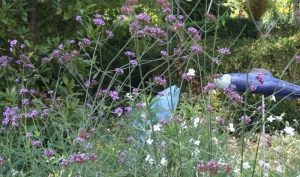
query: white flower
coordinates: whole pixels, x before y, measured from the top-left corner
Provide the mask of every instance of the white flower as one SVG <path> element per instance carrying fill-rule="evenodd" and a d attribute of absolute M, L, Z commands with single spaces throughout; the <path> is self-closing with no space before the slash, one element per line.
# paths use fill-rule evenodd
<path fill-rule="evenodd" d="M 244 162 L 246 163 L 243 163 L 243 168 L 246 169 L 246 170 L 251 168 L 251 167 L 248 162 Z"/>
<path fill-rule="evenodd" d="M 166 158 L 163 157 L 160 162 L 161 165 L 166 166 L 168 161 L 167 162 Z"/>
<path fill-rule="evenodd" d="M 151 145 L 153 143 L 153 139 L 149 138 L 148 138 L 146 142 L 147 144 Z"/>
<path fill-rule="evenodd" d="M 271 95 L 270 99 L 274 101 L 275 103 L 276 101 L 276 97 L 273 95 Z"/>
<path fill-rule="evenodd" d="M 201 143 L 199 142 L 201 141 L 198 140 L 194 141 L 195 146 L 196 145 L 199 145 Z"/>
<path fill-rule="evenodd" d="M 287 135 L 294 136 L 295 133 L 294 132 L 295 129 L 291 127 L 287 126 L 286 126 L 284 130 Z"/>
<path fill-rule="evenodd" d="M 192 151 L 192 155 L 197 156 L 199 155 L 200 151 L 199 149 L 194 149 L 196 150 Z"/>
<path fill-rule="evenodd" d="M 154 159 L 152 159 L 150 155 L 147 155 L 145 159 L 145 161 L 146 161 L 150 164 L 152 165 L 154 163 Z"/>
<path fill-rule="evenodd" d="M 240 173 L 240 168 L 236 168 L 234 171 L 234 173 Z"/>
<path fill-rule="evenodd" d="M 129 99 L 131 101 L 133 101 L 134 100 L 132 94 L 130 93 L 126 93 L 126 96 L 125 97 Z"/>
<path fill-rule="evenodd" d="M 233 123 L 229 123 L 228 130 L 231 132 L 235 132 L 235 128 L 233 127 Z"/>
<path fill-rule="evenodd" d="M 194 77 L 195 76 L 195 72 L 197 72 L 193 69 L 192 68 L 188 69 L 188 72 L 186 74 L 189 76 Z"/>
<path fill-rule="evenodd" d="M 283 171 L 282 170 L 282 166 L 281 165 L 277 165 L 279 166 L 275 166 L 277 167 L 275 168 L 278 173 L 282 173 Z"/>
<path fill-rule="evenodd" d="M 262 160 L 261 160 L 257 163 L 262 167 L 269 168 L 270 166 L 270 164 L 265 162 Z"/>
<path fill-rule="evenodd" d="M 154 132 L 161 131 L 161 127 L 160 129 L 161 125 L 159 124 L 157 124 L 153 126 L 153 128 Z"/>
<path fill-rule="evenodd" d="M 279 116 L 277 116 L 275 117 L 277 121 L 281 121 L 285 115 L 285 113 L 283 113 Z"/>
<path fill-rule="evenodd" d="M 200 118 L 196 116 L 195 116 L 193 120 L 193 125 L 195 129 L 198 125 L 200 121 Z"/>
<path fill-rule="evenodd" d="M 143 112 L 140 116 L 141 118 L 146 119 L 146 113 Z"/>
<path fill-rule="evenodd" d="M 270 122 L 272 122 L 277 119 L 271 115 L 272 116 L 270 116 L 266 119 Z"/>

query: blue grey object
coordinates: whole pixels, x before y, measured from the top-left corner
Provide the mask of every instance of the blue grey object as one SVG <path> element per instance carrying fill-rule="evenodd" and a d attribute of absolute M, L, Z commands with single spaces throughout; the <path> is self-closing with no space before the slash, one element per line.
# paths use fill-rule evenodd
<path fill-rule="evenodd" d="M 151 104 L 152 104 L 150 108 L 153 113 L 154 117 L 153 117 L 155 121 L 163 119 L 161 120 L 169 121 L 174 111 L 177 107 L 179 102 L 180 89 L 175 85 L 171 86 L 172 87 L 167 88 L 161 92 L 162 94 L 162 96 L 159 94 L 152 98 L 150 105 Z"/>
<path fill-rule="evenodd" d="M 226 88 L 230 85 L 235 85 L 237 90 L 237 91 L 242 92 L 246 91 L 246 89 L 250 89 L 252 93 L 262 94 L 267 96 L 272 95 L 273 95 L 273 93 L 276 98 L 284 98 L 293 99 L 300 98 L 300 86 L 296 85 L 280 79 L 274 78 L 270 72 L 264 69 L 260 69 L 254 68 L 248 73 L 235 73 L 225 74 L 221 77 L 214 80 L 215 83 L 218 88 L 222 89 Z M 258 74 L 263 74 L 263 77 L 264 81 L 260 82 L 258 78 Z"/>

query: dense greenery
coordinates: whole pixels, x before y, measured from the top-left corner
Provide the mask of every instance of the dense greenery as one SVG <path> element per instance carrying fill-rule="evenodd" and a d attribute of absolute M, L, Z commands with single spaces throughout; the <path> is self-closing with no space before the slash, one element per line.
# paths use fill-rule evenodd
<path fill-rule="evenodd" d="M 0 121 L 0 176 L 255 176 L 295 176 L 300 174 L 300 158 L 293 154 L 299 154 L 299 120 L 299 100 L 286 100 L 270 96 L 262 97 L 249 92 L 239 93 L 231 86 L 223 90 L 216 88 L 214 81 L 219 73 L 248 72 L 252 68 L 264 68 L 272 72 L 273 76 L 300 85 L 300 61 L 299 48 L 300 34 L 297 30 L 278 24 L 270 27 L 266 21 L 263 30 L 258 31 L 249 16 L 231 16 L 236 7 L 221 0 L 178 1 L 118 0 L 75 0 L 71 2 L 58 0 L 18 0 L 14 1 L 2 0 L 0 4 Z M 168 93 L 175 84 L 178 92 Z M 269 21 L 275 20 L 269 11 Z M 161 102 L 165 100 L 165 109 Z M 177 100 L 179 105 L 171 103 Z"/>

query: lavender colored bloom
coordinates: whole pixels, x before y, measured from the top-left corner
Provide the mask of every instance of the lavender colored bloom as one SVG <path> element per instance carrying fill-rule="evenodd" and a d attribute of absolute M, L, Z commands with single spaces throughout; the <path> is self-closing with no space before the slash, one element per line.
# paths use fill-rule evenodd
<path fill-rule="evenodd" d="M 116 114 L 117 116 L 121 116 L 123 112 L 123 109 L 120 107 L 119 107 L 115 109 L 112 113 Z"/>
<path fill-rule="evenodd" d="M 25 48 L 25 44 L 21 44 L 20 47 L 21 49 Z"/>
<path fill-rule="evenodd" d="M 125 152 L 120 152 L 119 155 L 118 162 L 120 163 L 124 163 L 127 155 L 126 154 Z"/>
<path fill-rule="evenodd" d="M 110 91 L 109 94 L 112 99 L 115 100 L 119 99 L 118 92 L 116 91 Z"/>
<path fill-rule="evenodd" d="M 264 82 L 264 74 L 262 73 L 258 73 L 256 77 L 256 78 L 262 85 Z"/>
<path fill-rule="evenodd" d="M 243 116 L 242 115 L 240 119 L 239 119 L 242 123 L 247 124 L 251 123 L 251 118 L 246 115 Z"/>
<path fill-rule="evenodd" d="M 132 65 L 137 65 L 138 63 L 138 61 L 136 60 L 131 60 L 128 62 Z"/>
<path fill-rule="evenodd" d="M 10 41 L 9 40 L 10 46 L 11 47 L 13 47 L 11 48 L 15 47 L 18 41 L 15 39 Z"/>
<path fill-rule="evenodd" d="M 203 52 L 203 50 L 201 46 L 197 45 L 193 45 L 188 49 L 193 53 L 199 53 Z"/>
<path fill-rule="evenodd" d="M 144 22 L 148 22 L 152 19 L 151 18 L 148 14 L 144 13 L 141 13 L 136 16 L 139 21 Z"/>
<path fill-rule="evenodd" d="M 141 109 L 145 107 L 146 105 L 146 103 L 142 102 L 140 102 L 136 104 L 137 109 Z"/>
<path fill-rule="evenodd" d="M 198 171 L 202 173 L 204 173 L 208 171 L 208 169 L 209 169 L 207 164 L 205 163 L 202 163 L 198 164 Z"/>
<path fill-rule="evenodd" d="M 91 43 L 89 39 L 87 38 L 83 38 L 82 41 L 84 45 L 90 45 Z"/>
<path fill-rule="evenodd" d="M 94 18 L 93 21 L 94 24 L 98 26 L 104 26 L 105 25 L 105 21 L 101 18 Z"/>
<path fill-rule="evenodd" d="M 194 35 L 198 33 L 199 32 L 196 28 L 192 27 L 189 27 L 188 29 L 188 33 L 192 35 Z"/>
<path fill-rule="evenodd" d="M 105 31 L 108 38 L 113 38 L 114 35 L 112 31 L 108 30 Z"/>
<path fill-rule="evenodd" d="M 67 160 L 65 160 L 63 159 L 60 163 L 61 166 L 65 168 L 67 168 L 70 164 L 71 163 Z"/>
<path fill-rule="evenodd" d="M 32 64 L 26 64 L 25 67 L 30 68 L 34 68 L 34 65 Z"/>
<path fill-rule="evenodd" d="M 130 6 L 122 6 L 121 9 L 121 13 L 124 15 L 129 15 L 133 13 L 133 8 Z"/>
<path fill-rule="evenodd" d="M 182 29 L 183 27 L 184 29 L 185 24 L 182 22 L 176 22 L 172 25 L 172 29 L 175 33 L 176 32 Z"/>
<path fill-rule="evenodd" d="M 47 63 L 51 61 L 50 60 L 48 57 L 43 57 L 42 60 L 43 63 Z"/>
<path fill-rule="evenodd" d="M 32 146 L 37 147 L 41 146 L 42 144 L 43 143 L 39 140 L 32 140 L 32 143 L 31 141 Z"/>
<path fill-rule="evenodd" d="M 161 28 L 157 27 L 146 26 L 143 30 L 145 34 L 153 37 L 161 38 L 165 38 L 167 37 L 167 33 L 163 30 Z"/>
<path fill-rule="evenodd" d="M 224 93 L 228 96 L 230 100 L 235 102 L 238 103 L 243 103 L 243 97 L 241 96 L 235 91 L 236 87 L 234 85 L 230 85 L 230 86 L 224 89 Z"/>
<path fill-rule="evenodd" d="M 128 106 L 129 107 L 125 107 L 124 110 L 128 113 L 132 111 L 132 107 Z"/>
<path fill-rule="evenodd" d="M 138 28 L 138 23 L 134 21 L 135 22 L 131 22 L 129 27 L 129 31 L 132 33 L 136 32 Z"/>
<path fill-rule="evenodd" d="M 134 141 L 134 137 L 133 136 L 129 136 L 127 139 L 128 142 L 130 142 Z"/>
<path fill-rule="evenodd" d="M 33 110 L 25 115 L 27 116 L 25 117 L 33 118 L 38 116 L 39 112 L 37 110 Z"/>
<path fill-rule="evenodd" d="M 54 156 L 54 151 L 51 149 L 45 149 L 44 151 L 44 155 L 47 157 L 51 157 Z"/>
<path fill-rule="evenodd" d="M 174 48 L 173 50 L 174 54 L 179 56 L 180 55 L 182 54 L 182 50 L 179 48 Z"/>
<path fill-rule="evenodd" d="M 29 99 L 28 98 L 24 98 L 22 101 L 22 105 L 29 105 Z"/>
<path fill-rule="evenodd" d="M 167 84 L 167 80 L 163 78 L 160 76 L 155 76 L 154 78 L 154 82 L 162 86 L 166 86 Z"/>
<path fill-rule="evenodd" d="M 119 17 L 118 15 L 118 19 L 121 21 L 122 21 L 126 18 L 125 17 L 124 15 L 120 15 Z"/>
<path fill-rule="evenodd" d="M 3 157 L 0 156 L 0 165 L 3 165 L 4 161 Z"/>
<path fill-rule="evenodd" d="M 76 21 L 81 21 L 82 20 L 82 16 L 77 16 L 75 17 Z"/>
<path fill-rule="evenodd" d="M 230 50 L 227 48 L 221 48 L 217 50 L 219 51 L 218 52 L 223 55 L 227 55 L 231 54 Z"/>
<path fill-rule="evenodd" d="M 88 158 L 87 156 L 88 160 L 92 161 L 96 161 L 97 159 L 97 155 L 93 154 L 88 154 Z"/>
<path fill-rule="evenodd" d="M 58 48 L 61 50 L 64 50 L 65 49 L 65 45 L 63 44 L 59 44 Z"/>
<path fill-rule="evenodd" d="M 298 62 L 300 62 L 300 55 L 299 55 L 295 57 L 295 60 Z"/>
<path fill-rule="evenodd" d="M 77 163 L 81 164 L 88 160 L 88 158 L 85 153 L 77 152 L 79 153 L 76 153 L 70 156 L 70 158 L 69 158 L 71 162 Z"/>
<path fill-rule="evenodd" d="M 91 143 L 87 143 L 86 147 L 88 148 L 92 148 L 93 146 L 93 144 Z"/>
<path fill-rule="evenodd" d="M 201 40 L 201 36 L 199 34 L 195 34 L 194 36 L 193 34 L 193 40 L 197 41 L 196 42 Z"/>
<path fill-rule="evenodd" d="M 9 58 L 6 56 L 1 56 L 0 59 L 0 63 L 3 68 L 6 68 L 7 67 L 9 62 Z"/>
<path fill-rule="evenodd" d="M 126 51 L 124 54 L 128 57 L 132 58 L 135 57 L 135 53 L 130 51 Z"/>
<path fill-rule="evenodd" d="M 165 15 L 170 14 L 172 13 L 172 9 L 168 7 L 164 7 L 166 8 L 163 8 L 163 12 Z"/>
<path fill-rule="evenodd" d="M 124 73 L 124 70 L 121 68 L 116 68 L 115 70 L 116 74 L 121 75 L 125 74 Z"/>
<path fill-rule="evenodd" d="M 174 15 L 170 15 L 172 14 L 168 15 L 165 17 L 165 21 L 170 22 L 172 22 L 176 20 L 176 16 Z"/>
<path fill-rule="evenodd" d="M 212 90 L 216 88 L 216 85 L 213 83 L 209 82 L 203 89 L 203 92 L 210 92 L 208 91 Z"/>
<path fill-rule="evenodd" d="M 169 56 L 167 51 L 161 51 L 160 54 L 161 54 L 163 58 L 167 58 Z"/>

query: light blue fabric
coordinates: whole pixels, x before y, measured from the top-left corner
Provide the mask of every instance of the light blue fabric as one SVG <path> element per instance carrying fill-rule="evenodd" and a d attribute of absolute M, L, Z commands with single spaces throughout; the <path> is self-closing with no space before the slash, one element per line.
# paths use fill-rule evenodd
<path fill-rule="evenodd" d="M 162 96 L 159 95 L 159 94 L 152 98 L 150 105 L 151 104 L 152 104 L 150 108 L 154 116 L 153 119 L 155 121 L 161 120 L 161 119 L 166 121 L 169 122 L 172 115 L 174 111 L 177 107 L 179 102 L 180 89 L 175 85 L 171 86 L 172 87 L 167 88 L 161 92 L 162 94 Z"/>

